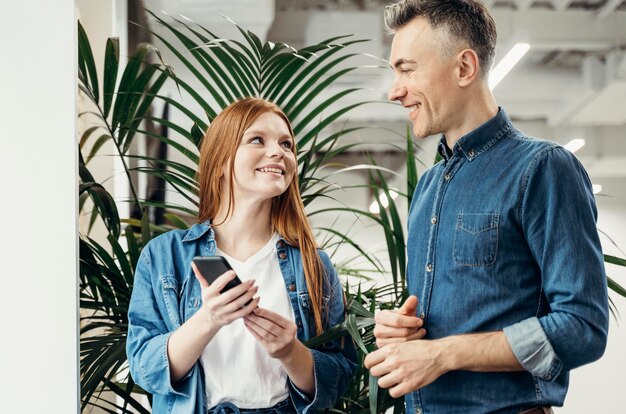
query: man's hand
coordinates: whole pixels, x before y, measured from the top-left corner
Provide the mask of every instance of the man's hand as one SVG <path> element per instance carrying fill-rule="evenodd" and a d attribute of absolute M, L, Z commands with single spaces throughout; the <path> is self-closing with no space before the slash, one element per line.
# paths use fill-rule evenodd
<path fill-rule="evenodd" d="M 398 397 L 421 388 L 431 383 L 444 374 L 450 371 L 462 370 L 478 372 L 492 372 L 523 371 L 523 368 L 513 353 L 503 331 L 480 333 L 450 336 L 434 340 L 416 340 L 404 343 L 393 343 L 369 354 L 365 359 L 365 366 L 370 370 L 370 374 L 379 378 L 378 383 L 380 387 L 389 388 L 391 397 Z"/>
<path fill-rule="evenodd" d="M 391 343 L 378 350 L 371 353 L 365 359 L 365 366 L 370 370 L 370 374 L 378 378 L 378 385 L 383 388 L 389 388 L 389 393 L 392 397 L 396 398 L 423 387 L 431 383 L 448 371 L 444 359 L 446 354 L 442 352 L 443 348 L 438 341 L 424 340 L 418 340 L 404 343 Z"/>
<path fill-rule="evenodd" d="M 415 316 L 418 303 L 417 297 L 411 295 L 405 302 L 401 308 L 397 310 L 384 310 L 376 313 L 375 318 L 376 325 L 374 330 L 374 334 L 376 338 L 376 343 L 379 348 L 389 344 L 405 342 L 423 338 L 426 334 L 426 330 L 422 328 L 423 320 Z"/>

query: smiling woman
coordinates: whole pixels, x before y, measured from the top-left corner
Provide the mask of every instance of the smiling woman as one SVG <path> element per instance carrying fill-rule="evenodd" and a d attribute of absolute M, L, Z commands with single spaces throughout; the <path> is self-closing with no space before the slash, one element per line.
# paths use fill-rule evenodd
<path fill-rule="evenodd" d="M 223 410 L 275 413 L 292 413 L 331 408 L 344 392 L 355 371 L 355 351 L 351 341 L 338 338 L 312 350 L 302 343 L 343 321 L 345 305 L 342 287 L 327 255 L 317 248 L 300 199 L 293 131 L 287 118 L 278 106 L 266 100 L 248 97 L 229 106 L 214 119 L 201 144 L 198 174 L 200 206 L 199 222 L 187 230 L 174 230 L 153 239 L 145 247 L 138 262 L 128 316 L 129 324 L 127 351 L 131 373 L 135 382 L 154 395 L 153 412 L 217 413 Z M 209 284 L 192 263 L 194 256 L 223 256 L 233 268 Z M 222 290 L 236 275 L 244 282 L 227 291 Z"/>
<path fill-rule="evenodd" d="M 275 113 L 268 112 L 259 116 L 244 133 L 237 151 L 232 168 L 234 175 L 234 186 L 232 187 L 235 199 L 240 198 L 257 198 L 261 202 L 264 198 L 269 208 L 271 198 L 282 194 L 292 182 L 296 169 L 296 159 L 293 150 L 294 145 L 290 129 L 284 119 Z"/>

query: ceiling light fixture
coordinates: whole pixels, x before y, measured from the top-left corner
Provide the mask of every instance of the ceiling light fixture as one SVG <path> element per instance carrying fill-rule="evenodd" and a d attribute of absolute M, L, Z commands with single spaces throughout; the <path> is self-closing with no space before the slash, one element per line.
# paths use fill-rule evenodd
<path fill-rule="evenodd" d="M 584 146 L 586 143 L 584 139 L 574 139 L 564 145 L 564 148 L 568 150 L 573 153 L 574 153 Z"/>
<path fill-rule="evenodd" d="M 377 201 L 375 200 L 370 204 L 369 211 L 373 214 L 379 214 L 380 212 L 380 207 Z M 383 208 L 387 208 L 389 204 L 388 198 L 384 192 L 379 195 L 380 203 L 383 207 Z M 389 193 L 392 199 L 396 199 L 398 195 L 398 193 L 392 190 L 389 190 Z"/>
<path fill-rule="evenodd" d="M 531 46 L 527 43 L 516 43 L 504 57 L 491 71 L 489 77 L 489 86 L 492 91 L 508 73 L 521 59 L 528 51 Z"/>

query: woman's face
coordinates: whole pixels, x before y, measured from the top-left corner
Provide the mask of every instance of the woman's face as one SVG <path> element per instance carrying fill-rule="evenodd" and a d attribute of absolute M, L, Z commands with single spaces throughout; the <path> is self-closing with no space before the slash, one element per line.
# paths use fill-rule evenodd
<path fill-rule="evenodd" d="M 234 180 L 233 191 L 236 199 L 246 198 L 261 201 L 273 198 L 285 192 L 293 179 L 297 164 L 295 155 L 293 151 L 294 143 L 287 125 L 281 117 L 274 113 L 268 112 L 259 116 L 244 133 L 234 158 Z M 223 177 L 227 178 L 229 174 L 226 165 Z"/>

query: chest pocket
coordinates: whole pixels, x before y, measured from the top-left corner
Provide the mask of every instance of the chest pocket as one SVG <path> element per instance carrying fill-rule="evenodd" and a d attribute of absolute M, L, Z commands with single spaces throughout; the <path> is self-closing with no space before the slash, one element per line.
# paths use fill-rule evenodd
<path fill-rule="evenodd" d="M 163 298 L 169 321 L 176 327 L 180 326 L 179 303 L 179 294 L 181 287 L 177 279 L 172 276 L 163 276 L 160 278 L 161 282 Z"/>
<path fill-rule="evenodd" d="M 459 266 L 485 266 L 492 265 L 496 261 L 498 245 L 498 232 L 500 215 L 496 213 L 460 213 L 457 217 L 454 240 L 453 251 L 453 255 L 454 263 Z"/>

